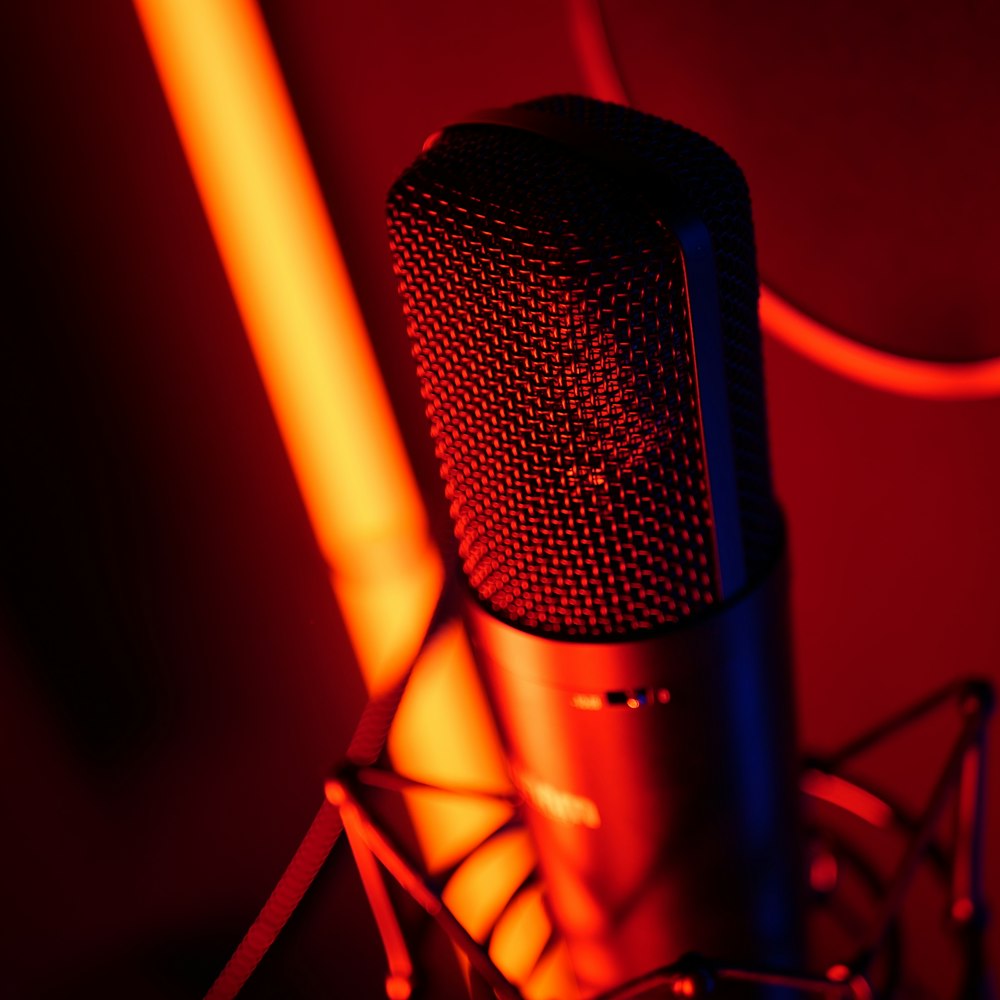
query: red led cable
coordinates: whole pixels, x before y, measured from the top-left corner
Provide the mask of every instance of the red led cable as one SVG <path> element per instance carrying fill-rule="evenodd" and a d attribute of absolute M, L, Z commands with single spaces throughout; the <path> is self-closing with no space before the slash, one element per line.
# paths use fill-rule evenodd
<path fill-rule="evenodd" d="M 971 400 L 992 398 L 1000 395 L 1000 357 L 968 362 L 936 362 L 906 357 L 866 345 L 829 327 L 800 311 L 770 288 L 762 287 L 760 303 L 761 326 L 765 333 L 814 363 L 843 377 L 879 390 L 912 397 L 933 400 Z M 627 105 L 631 102 L 606 31 L 600 0 L 566 0 L 573 47 L 591 95 L 601 100 Z"/>
<path fill-rule="evenodd" d="M 327 859 L 343 827 L 338 810 L 325 800 L 287 868 L 239 945 L 207 993 L 205 1000 L 234 1000 L 284 927 Z"/>

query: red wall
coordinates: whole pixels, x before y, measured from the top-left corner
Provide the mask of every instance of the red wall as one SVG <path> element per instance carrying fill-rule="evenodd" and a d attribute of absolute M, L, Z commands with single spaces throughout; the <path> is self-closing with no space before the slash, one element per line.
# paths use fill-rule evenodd
<path fill-rule="evenodd" d="M 124 3 L 25 6 L 4 16 L 0 40 L 5 101 L 7 273 L 1 382 L 5 482 L 0 639 L 0 771 L 9 806 L 2 836 L 12 930 L 0 936 L 0 957 L 21 997 L 65 994 L 197 996 L 274 882 L 318 802 L 322 773 L 343 749 L 362 700 L 361 685 L 224 277 L 132 10 Z M 743 164 L 754 193 L 762 275 L 801 307 L 871 343 L 929 357 L 976 357 L 1000 352 L 993 272 L 1000 214 L 990 166 L 998 145 L 997 76 L 987 58 L 1000 41 L 997 15 L 910 5 L 891 16 L 844 4 L 825 12 L 792 3 L 768 16 L 632 1 L 613 4 L 608 28 L 638 106 L 707 132 Z M 841 380 L 770 344 L 766 362 L 776 477 L 791 527 L 799 699 L 804 743 L 827 747 L 947 679 L 974 672 L 1000 679 L 997 601 L 1000 401 L 937 404 L 891 396 Z M 471 109 L 584 86 L 559 4 L 263 3 L 263 7 L 428 500 L 439 496 L 393 287 L 381 218 L 384 190 L 431 130 Z M 353 968 L 353 996 L 375 995 L 380 978 L 376 947 L 346 858 L 342 857 L 254 985 L 255 994 L 315 995 Z M 940 754 L 927 738 L 886 759 L 883 774 L 917 797 Z M 1000 782 L 992 781 L 992 830 L 997 829 Z M 992 896 L 1000 897 L 1000 865 L 991 865 Z"/>

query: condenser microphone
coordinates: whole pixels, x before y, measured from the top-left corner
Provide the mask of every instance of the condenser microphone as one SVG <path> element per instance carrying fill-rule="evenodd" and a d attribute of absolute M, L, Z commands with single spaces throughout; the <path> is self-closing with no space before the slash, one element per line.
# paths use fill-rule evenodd
<path fill-rule="evenodd" d="M 787 969 L 800 958 L 801 925 L 793 711 L 787 639 L 783 521 L 772 491 L 765 416 L 754 245 L 748 190 L 739 168 L 720 148 L 686 128 L 628 109 L 579 97 L 557 97 L 481 114 L 440 131 L 389 191 L 388 220 L 396 273 L 467 586 L 467 623 L 535 841 L 553 922 L 568 944 L 573 968 L 585 995 L 615 988 L 693 952 L 721 961 Z"/>

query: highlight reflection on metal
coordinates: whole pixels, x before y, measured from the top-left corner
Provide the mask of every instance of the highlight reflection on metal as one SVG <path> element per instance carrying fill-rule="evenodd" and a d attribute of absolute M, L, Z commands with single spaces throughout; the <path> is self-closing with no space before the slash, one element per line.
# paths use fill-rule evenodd
<path fill-rule="evenodd" d="M 135 0 L 135 6 L 321 551 L 330 566 L 331 580 L 365 682 L 372 695 L 390 689 L 420 652 L 421 666 L 401 705 L 389 748 L 393 758 L 429 782 L 508 784 L 505 764 L 461 628 L 454 624 L 423 649 L 421 643 L 443 581 L 442 561 L 428 534 L 427 519 L 336 238 L 262 18 L 253 0 L 213 0 L 184 4 L 165 0 Z M 464 853 L 511 813 L 508 804 L 413 795 L 406 800 L 428 865 L 437 869 Z M 476 875 L 473 865 L 454 893 L 458 916 L 493 893 L 500 908 L 517 886 L 495 870 Z M 512 962 L 536 946 L 528 928 L 511 946 Z M 235 995 L 243 982 L 237 975 L 216 997 Z"/>
<path fill-rule="evenodd" d="M 801 781 L 801 789 L 808 796 L 828 802 L 856 815 L 873 827 L 885 829 L 892 825 L 893 817 L 891 808 L 880 798 L 846 779 L 819 769 L 808 769 L 803 775 Z"/>
<path fill-rule="evenodd" d="M 521 769 L 516 769 L 514 773 L 516 786 L 528 802 L 542 814 L 563 823 L 596 829 L 601 826 L 601 817 L 597 804 L 590 798 L 558 788 Z"/>

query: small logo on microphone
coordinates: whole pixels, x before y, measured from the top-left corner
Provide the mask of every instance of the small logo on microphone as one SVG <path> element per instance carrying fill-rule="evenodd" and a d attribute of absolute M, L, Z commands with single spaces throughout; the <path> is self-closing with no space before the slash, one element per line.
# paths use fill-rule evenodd
<path fill-rule="evenodd" d="M 607 691 L 603 695 L 594 693 L 578 692 L 570 695 L 570 705 L 574 708 L 586 711 L 596 711 L 606 707 L 623 707 L 634 709 L 653 704 L 666 705 L 671 701 L 671 694 L 668 688 L 660 687 L 658 688 L 643 688 Z"/>
<path fill-rule="evenodd" d="M 601 817 L 596 803 L 589 798 L 560 789 L 529 774 L 512 765 L 511 770 L 515 785 L 528 801 L 545 816 L 561 822 L 596 829 L 601 826 Z"/>

